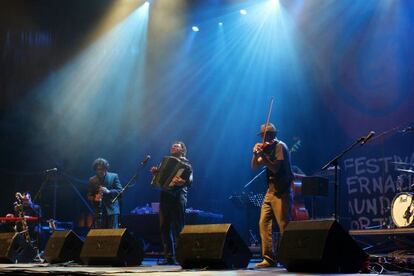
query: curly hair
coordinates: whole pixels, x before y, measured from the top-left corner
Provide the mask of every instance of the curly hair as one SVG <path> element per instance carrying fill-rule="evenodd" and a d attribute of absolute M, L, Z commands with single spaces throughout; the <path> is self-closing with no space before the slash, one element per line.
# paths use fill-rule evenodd
<path fill-rule="evenodd" d="M 107 171 L 109 168 L 109 162 L 105 159 L 100 157 L 96 159 L 95 159 L 93 163 L 92 162 L 92 166 L 93 170 L 96 170 L 97 166 L 103 166 Z"/>

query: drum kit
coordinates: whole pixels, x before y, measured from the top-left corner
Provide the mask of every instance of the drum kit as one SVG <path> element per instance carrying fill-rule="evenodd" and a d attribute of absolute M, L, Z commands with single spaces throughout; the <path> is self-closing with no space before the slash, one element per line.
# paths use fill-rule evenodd
<path fill-rule="evenodd" d="M 391 205 L 391 217 L 393 222 L 396 227 L 406 227 L 413 226 L 414 216 L 414 194 L 412 191 L 414 184 L 412 184 L 412 178 L 414 175 L 414 164 L 402 162 L 393 162 L 396 166 L 396 171 L 402 172 L 404 174 L 399 175 L 397 179 L 397 189 L 399 192 L 394 198 Z M 408 188 L 409 191 L 403 191 Z"/>

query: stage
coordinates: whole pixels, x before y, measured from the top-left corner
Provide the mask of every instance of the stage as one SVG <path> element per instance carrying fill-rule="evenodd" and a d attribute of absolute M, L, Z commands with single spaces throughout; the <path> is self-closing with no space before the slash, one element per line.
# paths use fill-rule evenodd
<path fill-rule="evenodd" d="M 283 268 L 276 267 L 263 269 L 254 269 L 255 262 L 250 262 L 250 263 L 247 269 L 234 270 L 184 270 L 179 266 L 162 266 L 156 265 L 156 260 L 145 259 L 140 267 L 100 267 L 75 265 L 67 266 L 57 266 L 45 264 L 0 264 L 0 274 L 29 275 L 39 274 L 60 275 L 139 275 L 152 273 L 150 275 L 170 275 L 172 276 L 185 274 L 186 275 L 220 275 L 224 276 L 231 275 L 285 275 L 309 275 L 311 274 L 299 273 L 289 273 Z M 359 275 L 370 275 L 368 274 L 356 274 Z M 354 274 L 345 274 L 349 276 Z M 412 275 L 407 273 L 406 275 Z"/>
<path fill-rule="evenodd" d="M 414 273 L 414 77 L 414 9 L 414 1 L 236 0 L 74 0 L 51 1 L 4 0 L 0 5 L 0 92 L 0 275 L 79 275 L 163 274 L 214 275 L 271 275 L 293 274 L 287 271 L 344 271 L 381 274 Z M 254 269 L 262 257 L 273 263 L 279 261 L 284 267 Z M 171 264 L 175 258 L 182 265 L 160 266 L 156 262 L 163 257 Z M 245 269 L 212 270 L 220 267 Z"/>
<path fill-rule="evenodd" d="M 402 255 L 412 255 L 413 242 L 414 232 L 414 228 L 397 228 L 393 229 L 380 229 L 358 230 L 352 230 L 348 232 L 359 244 L 364 251 L 370 254 L 380 254 L 396 252 L 404 253 Z"/>

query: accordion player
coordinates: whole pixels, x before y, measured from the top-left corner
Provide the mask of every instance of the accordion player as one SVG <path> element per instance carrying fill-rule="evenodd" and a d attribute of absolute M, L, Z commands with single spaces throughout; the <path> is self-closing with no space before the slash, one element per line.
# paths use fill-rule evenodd
<path fill-rule="evenodd" d="M 157 175 L 155 174 L 151 182 L 151 186 L 156 187 L 162 190 L 173 190 L 175 186 L 173 186 L 172 181 L 175 176 L 180 177 L 185 180 L 188 181 L 192 172 L 191 166 L 178 158 L 173 156 L 165 156 L 162 161 L 159 167 Z"/>

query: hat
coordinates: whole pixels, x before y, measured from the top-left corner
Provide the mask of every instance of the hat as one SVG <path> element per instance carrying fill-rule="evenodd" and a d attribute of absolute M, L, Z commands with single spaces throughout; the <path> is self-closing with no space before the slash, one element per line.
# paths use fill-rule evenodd
<path fill-rule="evenodd" d="M 277 131 L 276 127 L 271 123 L 266 124 L 262 124 L 260 128 L 260 132 L 256 134 L 258 135 L 262 135 L 265 131 L 266 129 L 266 133 L 276 133 Z"/>

